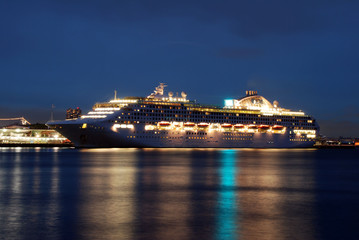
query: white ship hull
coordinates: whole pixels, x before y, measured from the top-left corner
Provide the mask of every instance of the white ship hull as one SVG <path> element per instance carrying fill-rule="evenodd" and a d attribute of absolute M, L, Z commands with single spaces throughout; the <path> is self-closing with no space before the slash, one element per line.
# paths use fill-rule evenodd
<path fill-rule="evenodd" d="M 190 131 L 182 130 L 176 131 L 168 130 L 145 130 L 145 124 L 137 124 L 133 129 L 113 129 L 112 127 L 101 124 L 93 125 L 93 128 L 81 128 L 82 124 L 69 124 L 65 121 L 55 123 L 61 127 L 56 130 L 68 138 L 77 147 L 93 148 L 94 147 L 111 147 L 162 148 L 293 148 L 312 147 L 314 143 L 314 139 L 302 139 L 298 137 L 287 134 L 289 133 L 280 134 L 269 132 L 262 132 L 244 133 L 232 131 Z"/>
<path fill-rule="evenodd" d="M 76 147 L 142 147 L 165 148 L 284 148 L 313 147 L 319 126 L 313 118 L 300 111 L 292 111 L 278 106 L 276 100 L 273 105 L 263 97 L 258 95 L 256 91 L 247 91 L 247 96 L 240 99 L 225 100 L 226 106 L 222 108 L 213 106 L 199 104 L 187 100 L 184 91 L 179 98 L 170 92 L 166 98 L 164 94 L 164 84 L 160 84 L 151 95 L 145 98 L 132 97 L 121 99 L 115 98 L 107 103 L 96 103 L 91 112 L 76 119 L 47 123 L 73 142 Z"/>

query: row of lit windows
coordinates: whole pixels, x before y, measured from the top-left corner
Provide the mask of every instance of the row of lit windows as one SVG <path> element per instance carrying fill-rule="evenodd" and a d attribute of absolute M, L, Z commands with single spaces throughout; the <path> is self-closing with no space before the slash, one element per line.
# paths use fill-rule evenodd
<path fill-rule="evenodd" d="M 167 106 L 169 105 L 173 105 L 173 103 L 170 104 L 166 103 L 168 104 L 154 105 L 140 105 L 139 107 L 143 108 L 158 109 L 183 109 L 181 108 L 183 107 L 175 106 Z M 137 107 L 137 105 L 134 106 Z M 184 109 L 186 109 L 186 108 L 182 108 Z"/>
<path fill-rule="evenodd" d="M 186 135 L 207 135 L 207 132 L 186 132 Z"/>
<path fill-rule="evenodd" d="M 237 122 L 232 122 L 232 124 L 238 124 L 236 123 L 245 124 L 264 124 L 271 125 L 273 124 L 264 123 L 260 122 L 240 121 L 235 121 Z M 293 129 L 301 129 L 316 130 L 316 127 L 315 127 L 311 125 L 310 126 L 306 126 L 300 125 L 301 126 L 293 127 Z M 127 124 L 133 124 L 140 123 L 140 122 L 141 121 L 116 121 L 118 120 L 112 122 Z M 160 122 L 161 119 L 156 120 L 158 121 L 145 121 L 141 122 L 142 123 L 150 124 L 155 125 L 159 122 Z M 216 121 L 218 122 L 213 121 L 209 121 L 207 122 L 214 123 L 229 123 L 225 121 Z M 290 125 L 285 123 L 280 124 L 286 127 L 293 126 L 295 126 L 295 124 Z M 148 120 L 147 118 L 146 120 Z M 197 121 L 196 123 L 198 123 Z"/>
<path fill-rule="evenodd" d="M 154 134 L 152 133 L 157 134 L 179 134 L 179 132 L 175 132 L 161 131 L 150 132 L 148 131 L 142 131 L 143 134 Z M 141 133 L 141 131 L 134 131 L 134 133 Z"/>
<path fill-rule="evenodd" d="M 144 109 L 142 108 L 154 109 L 155 112 L 161 111 L 162 112 L 170 110 L 182 110 L 176 112 L 184 112 L 195 109 L 195 111 L 193 111 L 193 114 L 198 114 L 200 115 L 204 113 L 207 115 L 217 115 L 232 116 L 240 116 L 249 117 L 250 114 L 240 113 L 231 113 L 227 112 L 230 110 L 225 110 L 221 108 L 215 109 L 217 108 L 191 108 L 175 106 L 171 106 L 151 105 L 133 105 L 134 108 L 139 107 L 143 109 L 134 109 L 138 111 L 144 111 L 148 109 Z M 306 120 L 311 118 L 308 116 L 291 116 L 281 115 L 282 118 L 286 118 L 287 119 L 292 118 L 296 118 Z M 259 113 L 258 117 L 270 118 L 271 117 L 260 115 Z M 158 109 L 165 109 L 163 110 L 156 110 Z M 164 105 L 168 105 L 168 102 L 167 104 Z"/>
<path fill-rule="evenodd" d="M 245 141 L 254 140 L 251 138 L 223 138 L 223 140 L 236 140 Z"/>
<path fill-rule="evenodd" d="M 313 121 L 308 117 L 299 117 L 301 116 L 294 117 L 280 116 L 280 118 L 278 119 L 279 116 L 265 117 L 261 117 L 261 115 L 245 114 L 247 115 L 241 114 L 215 114 L 198 112 L 184 111 L 174 111 L 152 110 L 149 109 L 145 110 L 141 110 L 135 109 L 133 113 L 133 115 L 138 116 L 163 116 L 161 117 L 173 116 L 173 114 L 182 114 L 179 116 L 184 117 L 188 117 L 192 116 L 197 117 L 203 117 L 210 118 L 227 117 L 230 119 L 261 119 L 265 121 L 272 121 L 276 120 L 279 121 L 282 119 L 293 121 L 302 121 L 300 122 Z M 126 114 L 130 115 L 130 112 Z M 141 112 L 136 112 L 137 110 Z M 124 115 L 124 113 L 121 114 Z"/>
<path fill-rule="evenodd" d="M 314 140 L 302 139 L 290 139 L 290 141 L 293 141 L 298 142 L 299 141 L 304 142 L 308 141 L 312 141 Z"/>
<path fill-rule="evenodd" d="M 104 130 L 104 127 L 95 126 L 93 125 L 88 125 L 88 127 L 86 123 L 86 127 L 83 127 L 83 125 L 79 126 L 79 128 L 88 128 L 97 129 Z"/>
<path fill-rule="evenodd" d="M 152 136 L 154 135 L 146 136 L 136 136 L 130 135 L 132 136 L 127 136 L 127 138 L 143 138 L 147 139 L 150 138 L 154 139 L 152 138 L 161 139 L 183 139 L 183 137 L 176 137 L 160 136 Z"/>
<path fill-rule="evenodd" d="M 186 137 L 186 139 L 195 139 L 200 140 L 207 139 L 207 137 Z"/>
<path fill-rule="evenodd" d="M 166 139 L 181 139 L 184 137 L 171 137 L 165 136 L 167 137 L 161 136 L 134 136 L 130 135 L 132 136 L 127 136 L 127 138 L 144 138 L 148 139 L 149 138 Z M 223 138 L 223 140 L 230 140 L 245 141 L 249 141 L 254 140 L 251 138 Z M 190 139 L 203 140 L 207 139 L 207 137 L 186 137 L 186 139 Z M 313 140 L 303 139 L 290 139 L 290 141 L 294 141 L 297 142 L 299 141 L 304 142 L 311 141 Z"/>
<path fill-rule="evenodd" d="M 224 135 L 233 136 L 252 136 L 252 134 L 240 133 L 225 133 L 227 132 L 223 133 Z"/>
<path fill-rule="evenodd" d="M 212 106 L 196 105 L 192 103 L 187 104 L 160 102 L 155 102 L 141 101 L 141 104 L 117 104 L 116 107 L 124 107 L 125 105 L 129 106 L 126 108 L 130 109 L 130 107 L 137 108 L 136 110 L 138 111 L 150 109 L 152 110 L 159 111 L 179 110 L 181 110 L 176 112 L 186 112 L 191 111 L 196 112 L 195 114 L 217 115 L 232 116 L 240 116 L 249 117 L 249 115 L 256 114 L 260 117 L 267 118 L 279 117 L 286 119 L 294 118 L 306 120 L 310 120 L 310 116 L 299 116 L 277 115 L 272 116 L 274 117 L 270 117 L 263 115 L 257 113 L 261 112 L 250 110 L 251 111 L 245 110 L 232 109 L 230 110 Z M 114 107 L 115 105 L 111 103 L 105 104 L 97 104 L 94 106 L 101 107 Z"/>
<path fill-rule="evenodd" d="M 279 119 L 274 119 L 270 120 L 266 119 L 260 119 L 256 117 L 241 118 L 231 117 L 224 117 L 220 118 L 211 116 L 199 116 L 179 115 L 157 114 L 133 115 L 131 116 L 128 112 L 128 117 L 122 113 L 122 117 L 119 117 L 119 119 L 124 118 L 122 119 L 139 120 L 146 120 L 150 119 L 160 121 L 164 120 L 173 121 L 173 120 L 192 121 L 196 122 L 199 121 L 216 122 L 225 123 L 223 122 L 240 123 L 250 123 L 265 124 L 269 124 L 273 125 L 277 122 L 281 122 L 281 124 L 285 124 L 292 123 L 292 125 L 309 126 L 314 126 L 313 120 L 306 120 L 308 121 L 294 119 L 287 121 Z"/>
<path fill-rule="evenodd" d="M 273 125 L 277 124 L 275 122 L 259 121 L 242 120 L 240 121 L 216 120 L 205 120 L 206 122 L 213 123 L 230 123 L 235 124 L 239 123 L 246 124 L 262 124 Z M 189 118 L 191 119 L 180 118 L 176 117 L 178 118 L 148 118 L 142 119 L 139 117 L 128 117 L 128 119 L 133 120 L 142 120 L 141 123 L 144 120 L 163 121 L 185 121 L 198 122 L 202 122 L 201 119 Z M 292 126 L 298 126 L 313 127 L 314 125 L 315 124 L 299 123 L 291 123 Z M 290 124 L 286 122 L 282 122 L 281 125 L 287 126 L 290 125 Z M 126 119 L 126 117 L 123 118 Z"/>

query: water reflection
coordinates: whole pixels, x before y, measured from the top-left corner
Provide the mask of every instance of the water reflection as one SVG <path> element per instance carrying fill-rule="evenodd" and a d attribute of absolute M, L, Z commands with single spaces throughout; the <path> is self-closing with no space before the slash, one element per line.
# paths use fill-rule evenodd
<path fill-rule="evenodd" d="M 118 151 L 103 151 L 83 150 L 79 160 L 81 164 L 80 168 L 79 195 L 77 199 L 78 209 L 77 223 L 78 237 L 82 239 L 134 239 L 133 232 L 133 225 L 135 214 L 134 204 L 135 202 L 135 176 L 136 170 L 132 152 L 124 151 L 119 153 Z"/>
<path fill-rule="evenodd" d="M 314 163 L 318 157 L 318 153 L 310 150 L 241 150 L 225 149 L 221 150 L 185 149 L 83 149 L 0 149 L 0 235 L 10 239 L 171 239 L 315 239 L 319 236 L 317 224 L 318 213 L 317 209 L 318 193 L 318 169 Z"/>
<path fill-rule="evenodd" d="M 262 150 L 260 151 L 246 151 L 241 153 L 239 165 L 241 172 L 239 176 L 239 184 L 240 188 L 239 195 L 240 200 L 242 221 L 241 222 L 241 236 L 247 239 L 256 239 L 265 237 L 265 239 L 287 239 L 291 238 L 304 239 L 315 239 L 313 229 L 313 203 L 314 199 L 313 182 L 312 163 L 305 160 L 310 152 L 297 152 L 292 150 L 282 151 Z"/>
<path fill-rule="evenodd" d="M 238 210 L 237 208 L 239 204 L 237 201 L 236 191 L 237 185 L 236 180 L 238 169 L 237 171 L 236 163 L 237 161 L 236 156 L 237 150 L 223 150 L 221 154 L 219 172 L 220 179 L 219 183 L 218 196 L 218 203 L 216 217 L 217 219 L 216 224 L 217 226 L 215 235 L 217 239 L 225 240 L 230 239 L 237 239 L 237 230 L 240 226 L 237 226 L 237 214 Z"/>
<path fill-rule="evenodd" d="M 137 167 L 139 170 L 137 173 L 137 183 L 136 187 L 137 197 L 136 207 L 137 211 L 136 220 L 136 236 L 142 239 L 191 239 L 190 231 L 189 219 L 191 208 L 190 193 L 187 189 L 191 181 L 190 161 L 188 161 L 191 151 L 186 151 L 180 152 L 171 150 L 167 151 L 151 151 L 145 150 L 139 152 L 137 156 Z"/>
<path fill-rule="evenodd" d="M 38 154 L 37 149 L 9 148 L 1 149 L 0 188 L 0 235 L 6 239 L 37 239 L 43 237 L 59 239 L 59 232 L 53 227 L 59 225 L 59 203 L 58 188 L 52 183 L 57 181 L 57 166 L 53 165 L 53 161 L 57 162 L 57 156 L 51 152 L 51 158 L 44 162 L 43 153 Z"/>

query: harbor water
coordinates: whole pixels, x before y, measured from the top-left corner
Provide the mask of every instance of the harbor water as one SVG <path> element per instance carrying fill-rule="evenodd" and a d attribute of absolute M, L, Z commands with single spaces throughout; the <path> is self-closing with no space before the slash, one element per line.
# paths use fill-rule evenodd
<path fill-rule="evenodd" d="M 359 149 L 85 149 L 63 148 L 0 148 L 0 239 L 10 240 L 15 239 L 77 239 L 197 239 L 274 239 L 359 239 Z"/>

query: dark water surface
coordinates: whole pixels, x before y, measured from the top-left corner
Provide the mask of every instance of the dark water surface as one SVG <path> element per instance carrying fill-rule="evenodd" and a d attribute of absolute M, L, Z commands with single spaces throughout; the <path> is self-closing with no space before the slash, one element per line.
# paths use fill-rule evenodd
<path fill-rule="evenodd" d="M 60 149 L 0 148 L 0 239 L 199 239 L 307 239 L 359 239 L 359 151 L 352 149 L 318 150 L 312 149 L 300 150 L 202 149 Z"/>

